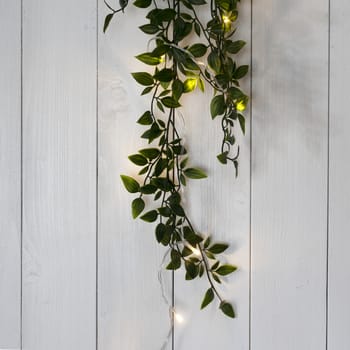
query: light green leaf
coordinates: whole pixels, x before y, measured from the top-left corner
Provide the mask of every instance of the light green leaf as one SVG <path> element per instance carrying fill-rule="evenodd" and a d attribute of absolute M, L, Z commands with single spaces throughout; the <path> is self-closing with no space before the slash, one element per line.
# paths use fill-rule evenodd
<path fill-rule="evenodd" d="M 131 177 L 125 175 L 121 175 L 121 178 L 124 185 L 128 192 L 132 193 L 136 193 L 139 192 L 140 188 L 138 182 Z"/>
<path fill-rule="evenodd" d="M 206 173 L 202 170 L 197 168 L 188 168 L 184 170 L 184 174 L 189 178 L 194 179 L 200 179 L 205 178 L 207 177 Z"/>
<path fill-rule="evenodd" d="M 219 267 L 215 272 L 222 276 L 228 275 L 229 274 L 237 270 L 237 267 L 230 265 L 223 265 Z"/>

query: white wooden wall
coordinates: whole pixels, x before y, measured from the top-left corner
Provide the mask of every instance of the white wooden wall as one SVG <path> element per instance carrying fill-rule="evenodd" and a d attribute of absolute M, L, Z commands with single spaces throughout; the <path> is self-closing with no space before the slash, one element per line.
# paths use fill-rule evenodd
<path fill-rule="evenodd" d="M 141 145 L 136 119 L 147 106 L 147 98 L 139 98 L 140 90 L 128 73 L 144 67 L 132 57 L 147 47 L 146 39 L 136 26 L 143 24 L 143 12 L 131 6 L 114 21 L 106 35 L 101 30 L 106 11 L 103 1 L 91 0 L 0 0 L 0 349 L 51 350 L 160 350 L 169 329 L 168 309 L 162 298 L 158 274 L 165 250 L 155 243 L 152 227 L 130 219 L 130 196 L 120 185 L 119 174 L 136 171 L 126 157 Z M 175 349 L 287 350 L 350 350 L 350 229 L 349 94 L 350 68 L 349 25 L 350 3 L 344 0 L 274 0 L 258 1 L 242 0 L 239 36 L 249 43 L 238 60 L 252 64 L 251 77 L 245 80 L 245 91 L 251 91 L 252 102 L 247 114 L 247 135 L 242 140 L 240 176 L 236 180 L 229 168 L 219 165 L 215 158 L 218 150 L 201 141 L 220 139 L 220 130 L 208 115 L 209 93 L 196 95 L 196 104 L 184 109 L 185 123 L 182 127 L 192 157 L 209 170 L 208 180 L 189 184 L 187 205 L 200 231 L 211 233 L 233 245 L 226 258 L 240 267 L 224 287 L 224 293 L 235 305 L 238 317 L 231 321 L 220 314 L 213 305 L 204 311 L 197 310 L 206 285 L 185 282 L 180 272 L 175 281 L 176 307 L 185 320 L 175 328 Z M 165 295 L 171 292 L 170 273 L 163 273 Z"/>

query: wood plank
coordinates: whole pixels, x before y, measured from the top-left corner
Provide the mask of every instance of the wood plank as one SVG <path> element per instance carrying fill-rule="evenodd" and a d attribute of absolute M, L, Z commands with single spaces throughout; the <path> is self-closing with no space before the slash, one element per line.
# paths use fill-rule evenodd
<path fill-rule="evenodd" d="M 96 0 L 60 1 L 34 1 L 24 2 L 23 37 L 23 106 L 24 110 L 23 141 L 24 145 L 23 160 L 24 184 L 23 261 L 23 348 L 30 350 L 90 350 L 95 349 L 96 312 L 95 308 L 96 288 L 96 100 Z"/>
<path fill-rule="evenodd" d="M 327 178 L 328 40 L 328 1 L 309 0 L 284 1 L 271 0 L 253 3 L 253 78 L 252 135 L 253 139 L 252 158 L 252 292 L 251 350 L 273 349 L 294 350 L 326 349 L 326 257 L 327 235 Z"/>
<path fill-rule="evenodd" d="M 120 13 L 112 22 L 106 34 L 102 34 L 102 25 L 107 11 L 102 1 L 100 7 L 99 44 L 99 205 L 98 295 L 98 326 L 98 348 L 102 350 L 127 349 L 133 350 L 150 349 L 160 349 L 167 334 L 169 326 L 168 308 L 163 302 L 160 285 L 158 281 L 158 273 L 164 251 L 155 241 L 153 225 L 148 225 L 138 220 L 132 220 L 130 205 L 133 198 L 124 188 L 119 178 L 120 174 L 136 175 L 136 168 L 128 161 L 127 156 L 145 146 L 138 137 L 143 129 L 136 124 L 136 120 L 148 107 L 149 99 L 140 97 L 140 89 L 132 78 L 130 72 L 144 70 L 145 66 L 132 57 L 146 49 L 148 39 L 137 27 L 144 24 L 144 11 L 129 5 L 124 15 Z"/>
<path fill-rule="evenodd" d="M 20 316 L 21 282 L 21 173 L 21 4 L 19 0 L 9 2 L 0 0 L 0 85 L 0 114 L 1 118 L 0 141 L 0 254 L 0 348 L 18 347 L 20 343 Z"/>
<path fill-rule="evenodd" d="M 350 69 L 348 64 L 350 57 L 350 51 L 348 43 L 348 34 L 350 30 L 348 19 L 350 12 L 350 3 L 340 0 L 332 0 L 330 11 L 330 127 L 330 173 L 329 232 L 329 287 L 328 350 L 344 350 L 350 348 L 350 336 L 349 332 L 350 320 L 350 306 L 349 302 L 350 286 L 350 273 L 348 268 L 350 259 L 347 248 L 350 244 L 349 230 L 350 218 L 350 186 L 348 181 L 350 174 L 349 151 L 350 144 L 348 134 L 350 123 L 347 111 L 348 93 L 347 85 L 350 77 Z"/>
<path fill-rule="evenodd" d="M 199 91 L 185 98 L 183 111 L 184 123 L 179 122 L 187 144 L 191 165 L 203 167 L 208 171 L 208 178 L 204 180 L 189 181 L 184 192 L 185 203 L 196 228 L 203 234 L 211 234 L 215 240 L 229 243 L 231 247 L 222 257 L 224 261 L 237 266 L 238 270 L 233 274 L 227 277 L 222 285 L 218 285 L 218 289 L 222 292 L 223 297 L 233 303 L 237 316 L 234 320 L 227 318 L 218 308 L 219 304 L 216 300 L 204 310 L 199 310 L 205 292 L 208 288 L 206 278 L 194 281 L 184 281 L 185 270 L 176 272 L 175 290 L 176 294 L 176 309 L 184 317 L 184 323 L 176 323 L 175 332 L 175 349 L 236 349 L 245 350 L 249 348 L 249 235 L 250 197 L 250 111 L 246 110 L 246 137 L 241 134 L 238 126 L 236 130 L 237 140 L 241 147 L 240 154 L 239 175 L 236 179 L 233 164 L 221 165 L 216 157 L 220 152 L 222 132 L 219 118 L 212 122 L 209 105 L 213 95 L 212 89 L 208 87 L 204 95 Z M 250 64 L 251 7 L 249 1 L 243 1 L 239 6 L 240 11 L 238 29 L 234 38 L 247 41 L 247 45 L 236 58 L 240 64 Z M 249 94 L 250 86 L 249 75 L 242 83 L 242 89 Z"/>

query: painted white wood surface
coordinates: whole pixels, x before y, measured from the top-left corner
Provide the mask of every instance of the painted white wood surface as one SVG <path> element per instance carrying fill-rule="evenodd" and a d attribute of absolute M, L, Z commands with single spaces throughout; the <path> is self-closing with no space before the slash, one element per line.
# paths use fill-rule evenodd
<path fill-rule="evenodd" d="M 107 12 L 103 2 L 100 7 L 99 48 L 99 203 L 99 222 L 98 267 L 99 283 L 98 342 L 100 350 L 125 349 L 131 350 L 152 349 L 160 349 L 170 328 L 168 308 L 162 299 L 161 290 L 158 280 L 158 273 L 165 250 L 156 243 L 153 226 L 131 218 L 131 201 L 133 197 L 125 189 L 120 180 L 120 174 L 137 175 L 137 169 L 126 157 L 145 146 L 139 137 L 143 129 L 137 126 L 136 121 L 148 107 L 148 97 L 139 97 L 141 91 L 129 72 L 144 70 L 145 66 L 133 57 L 141 51 L 147 51 L 147 39 L 137 27 L 143 24 L 145 11 L 129 6 L 126 14 L 119 14 L 112 22 L 106 34 L 102 34 L 102 25 Z M 164 275 L 164 285 L 169 295 L 170 281 Z"/>
<path fill-rule="evenodd" d="M 328 62 L 328 1 L 269 1 L 253 3 L 253 55 L 252 200 L 250 204 L 249 128 L 243 144 L 239 179 L 235 179 L 229 168 L 217 164 L 215 147 L 209 149 L 197 142 L 220 137 L 220 131 L 206 113 L 211 94 L 197 94 L 193 108 L 183 110 L 185 125 L 181 125 L 194 164 L 206 167 L 210 176 L 205 181 L 191 182 L 186 195 L 188 208 L 198 229 L 234 245 L 226 258 L 240 268 L 224 287 L 224 294 L 235 304 L 238 318 L 233 321 L 225 319 L 213 306 L 202 312 L 197 311 L 206 286 L 186 283 L 180 272 L 176 278 L 176 305 L 186 322 L 176 326 L 176 350 L 200 349 L 289 350 L 325 350 L 328 335 L 328 350 L 346 350 L 350 348 L 348 295 L 350 291 L 347 247 L 350 242 L 347 234 L 350 190 L 347 181 L 349 174 L 346 100 L 349 50 L 347 42 L 349 5 L 344 0 L 331 0 L 330 103 L 328 330 L 327 335 L 327 250 Z M 146 46 L 145 37 L 136 27 L 143 22 L 141 11 L 129 6 L 127 15 L 120 14 L 105 36 L 101 30 L 106 11 L 101 0 L 98 33 L 96 1 L 59 2 L 33 0 L 24 2 L 24 66 L 23 183 L 24 194 L 23 297 L 23 350 L 120 349 L 127 350 L 160 349 L 169 327 L 167 306 L 162 302 L 157 273 L 165 250 L 155 244 L 152 226 L 131 220 L 129 206 L 131 196 L 123 189 L 119 179 L 119 173 L 133 174 L 135 169 L 126 157 L 141 145 L 135 120 L 148 104 L 147 97 L 139 98 L 140 90 L 128 73 L 145 67 L 131 58 Z M 0 131 L 0 349 L 20 348 L 20 278 L 21 176 L 20 1 L 0 2 L 0 116 L 2 124 Z M 239 36 L 249 41 L 250 32 L 249 3 L 243 1 Z M 249 206 L 252 205 L 252 257 L 249 251 Z M 99 198 L 96 198 L 96 161 L 98 151 Z M 97 38 L 99 53 L 98 97 L 96 89 Z M 170 294 L 170 275 L 164 273 L 165 293 Z M 249 263 L 251 258 L 251 317 L 250 316 Z M 240 61 L 250 60 L 248 47 Z M 96 199 L 100 224 L 96 227 Z M 99 131 L 97 127 L 96 111 L 99 116 Z"/>
<path fill-rule="evenodd" d="M 34 350 L 95 350 L 96 310 L 96 111 L 96 0 L 60 1 L 47 1 L 33 0 L 23 2 L 23 166 L 24 210 L 23 233 L 23 349 Z"/>
<path fill-rule="evenodd" d="M 239 169 L 239 177 L 236 179 L 233 164 L 221 165 L 216 157 L 220 152 L 222 133 L 219 117 L 213 122 L 210 115 L 210 103 L 213 93 L 209 85 L 204 95 L 199 90 L 183 98 L 184 102 L 182 111 L 184 124 L 179 117 L 178 122 L 184 135 L 189 153 L 189 164 L 202 167 L 208 172 L 208 179 L 189 181 L 184 193 L 185 202 L 194 225 L 198 231 L 206 235 L 211 234 L 214 240 L 228 242 L 231 248 L 222 256 L 223 260 L 237 266 L 238 270 L 233 274 L 224 279 L 224 284 L 217 286 L 224 298 L 233 303 L 237 317 L 233 320 L 226 317 L 218 308 L 219 304 L 216 300 L 204 310 L 200 310 L 201 303 L 208 286 L 206 278 L 194 281 L 184 281 L 185 274 L 184 269 L 176 272 L 175 291 L 177 311 L 183 316 L 185 321 L 181 324 L 176 323 L 175 332 L 175 349 L 228 349 L 247 350 L 249 346 L 249 222 L 250 190 L 250 130 L 249 126 L 250 110 L 245 111 L 247 125 L 246 136 L 242 137 L 239 125 L 236 130 L 237 140 L 241 147 Z M 239 7 L 240 13 L 237 33 L 233 40 L 244 40 L 248 43 L 236 58 L 239 64 L 250 64 L 250 20 L 251 14 L 250 2 L 243 0 Z M 250 85 L 248 76 L 243 83 L 242 88 L 249 94 Z"/>
<path fill-rule="evenodd" d="M 326 317 L 327 185 L 328 49 L 328 0 L 288 1 L 269 0 L 262 2 L 253 2 L 253 51 L 252 160 L 252 253 L 251 350 L 279 349 L 288 350 L 313 350 L 326 349 Z"/>
<path fill-rule="evenodd" d="M 350 125 L 348 107 L 349 95 L 348 82 L 350 78 L 350 68 L 348 63 L 350 59 L 349 39 L 350 25 L 348 20 L 350 13 L 350 2 L 339 0 L 332 0 L 330 12 L 330 90 L 330 138 L 329 217 L 329 277 L 328 350 L 347 350 L 350 346 L 350 305 L 349 301 L 350 289 L 350 273 L 349 269 L 350 257 L 347 249 L 350 245 L 350 186 L 349 181 L 350 173 L 349 150 L 350 146 L 348 132 Z"/>
<path fill-rule="evenodd" d="M 20 323 L 21 259 L 20 254 L 21 248 L 21 9 L 19 0 L 8 2 L 4 0 L 0 0 L 0 80 L 0 118 L 1 122 L 0 133 L 0 254 L 0 348 L 18 347 L 20 343 Z"/>

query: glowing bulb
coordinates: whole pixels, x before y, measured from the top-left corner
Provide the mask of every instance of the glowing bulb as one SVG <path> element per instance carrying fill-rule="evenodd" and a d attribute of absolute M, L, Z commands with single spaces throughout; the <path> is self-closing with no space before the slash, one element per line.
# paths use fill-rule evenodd
<path fill-rule="evenodd" d="M 199 250 L 199 249 L 196 248 L 191 246 L 190 244 L 189 247 L 190 249 L 193 253 L 194 254 L 198 256 L 202 255 L 201 254 Z"/>
<path fill-rule="evenodd" d="M 178 313 L 174 312 L 174 317 L 177 322 L 181 324 L 182 323 L 184 322 L 184 319 L 182 315 Z"/>
<path fill-rule="evenodd" d="M 165 54 L 163 54 L 160 58 L 160 62 L 162 63 L 165 62 Z"/>
<path fill-rule="evenodd" d="M 241 100 L 237 102 L 236 105 L 236 109 L 239 111 L 243 111 L 247 108 L 246 107 L 245 101 Z"/>
<path fill-rule="evenodd" d="M 224 15 L 223 14 L 222 19 L 225 25 L 227 25 L 231 23 L 231 21 L 229 17 L 229 16 Z"/>

